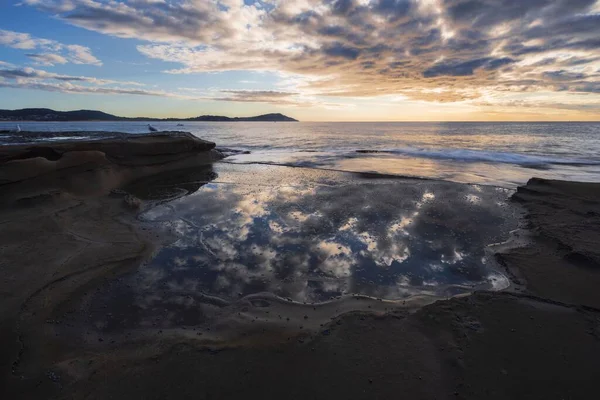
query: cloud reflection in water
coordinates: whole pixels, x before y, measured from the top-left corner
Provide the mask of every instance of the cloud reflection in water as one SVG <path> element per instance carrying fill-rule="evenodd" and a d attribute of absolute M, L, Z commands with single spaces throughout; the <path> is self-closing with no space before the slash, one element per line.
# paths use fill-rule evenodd
<path fill-rule="evenodd" d="M 360 181 L 329 186 L 314 185 L 253 187 L 238 185 L 209 183 L 193 194 L 156 207 L 143 215 L 144 219 L 157 222 L 174 232 L 179 239 L 172 245 L 161 250 L 153 260 L 138 271 L 137 300 L 143 309 L 155 302 L 168 302 L 202 293 L 231 301 L 250 294 L 268 292 L 300 302 L 314 303 L 353 293 L 388 299 L 397 299 L 423 292 L 448 295 L 476 287 L 489 289 L 498 275 L 487 265 L 485 249 L 488 244 L 506 239 L 510 230 L 516 228 L 516 222 L 505 203 L 510 193 L 503 189 L 439 182 L 390 180 Z"/>

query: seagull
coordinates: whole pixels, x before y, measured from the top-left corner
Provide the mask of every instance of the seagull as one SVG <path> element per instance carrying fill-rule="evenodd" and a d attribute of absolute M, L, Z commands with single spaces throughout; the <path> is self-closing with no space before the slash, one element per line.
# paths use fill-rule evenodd
<path fill-rule="evenodd" d="M 18 123 L 16 127 L 16 132 L 21 132 L 22 131 L 20 126 Z"/>
<path fill-rule="evenodd" d="M 150 132 L 156 132 L 158 131 L 157 128 L 153 127 L 152 125 L 148 124 L 148 128 Z"/>

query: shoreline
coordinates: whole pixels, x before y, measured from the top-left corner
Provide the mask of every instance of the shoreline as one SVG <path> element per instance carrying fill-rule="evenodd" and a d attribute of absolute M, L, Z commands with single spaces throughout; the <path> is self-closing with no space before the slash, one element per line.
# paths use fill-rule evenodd
<path fill-rule="evenodd" d="M 405 138 L 401 128 L 381 127 L 384 137 L 370 134 L 361 139 L 356 134 L 362 130 L 358 127 L 346 128 L 342 125 L 314 128 L 319 133 L 325 128 L 340 134 L 347 128 L 351 134 L 348 141 L 338 146 L 327 134 L 319 134 L 323 142 L 308 141 L 305 145 L 293 138 L 299 135 L 309 134 L 313 128 L 307 127 L 303 128 L 281 127 L 282 134 L 272 138 L 263 128 L 250 127 L 239 132 L 234 126 L 206 129 L 189 125 L 187 129 L 196 135 L 217 142 L 228 155 L 228 162 L 273 164 L 311 167 L 321 169 L 378 173 L 382 175 L 406 176 L 514 188 L 525 183 L 533 175 L 548 179 L 574 179 L 580 181 L 597 181 L 600 170 L 597 158 L 588 151 L 578 155 L 568 152 L 562 155 L 555 154 L 550 144 L 537 150 L 529 144 L 521 150 L 503 142 L 502 135 L 494 136 L 492 127 L 466 128 L 469 132 L 492 133 L 494 145 L 487 149 L 479 145 L 472 149 L 468 146 L 453 142 L 454 129 L 445 129 L 440 135 L 441 144 L 432 146 L 427 145 L 436 135 L 436 129 L 421 127 L 430 132 L 422 139 L 415 135 L 418 126 L 408 129 Z M 78 130 L 116 129 L 119 124 L 73 124 L 63 127 L 67 130 Z M 146 123 L 128 127 L 124 125 L 119 127 L 135 136 L 148 133 Z M 26 135 L 15 135 L 3 136 L 2 142 L 30 142 Z M 183 129 L 169 123 L 158 125 L 159 129 L 176 130 Z M 38 133 L 46 143 L 56 134 Z M 97 137 L 96 133 L 82 134 L 76 139 Z M 391 138 L 399 139 L 398 146 L 388 142 Z M 68 132 L 55 138 L 63 140 L 69 137 Z M 522 137 L 515 133 L 515 141 L 523 141 Z M 578 142 L 584 138 L 571 138 L 570 142 Z M 49 123 L 45 129 L 56 131 L 53 127 Z M 548 134 L 543 141 L 552 140 Z M 446 130 L 451 136 L 445 138 Z M 455 140 L 464 140 L 464 135 Z M 563 131 L 558 126 L 555 131 Z M 39 128 L 29 127 L 33 131 Z M 366 148 L 369 153 L 362 153 Z"/>
<path fill-rule="evenodd" d="M 150 259 L 160 247 L 173 240 L 136 216 L 159 201 L 185 197 L 215 178 L 211 165 L 206 163 L 181 172 L 181 165 L 161 162 L 159 168 L 146 170 L 146 175 L 105 180 L 101 190 L 71 191 L 83 180 L 67 178 L 78 173 L 97 183 L 97 173 L 89 175 L 90 160 L 2 185 L 15 191 L 1 211 L 3 253 L 12 257 L 1 263 L 3 303 L 0 336 L 5 344 L 0 349 L 4 361 L 0 381 L 8 398 L 237 398 L 241 395 L 270 398 L 380 398 L 404 394 L 410 398 L 518 399 L 582 398 L 594 392 L 594 373 L 600 369 L 600 269 L 600 256 L 594 244 L 600 243 L 600 184 L 551 181 L 533 179 L 514 193 L 511 200 L 526 209 L 530 244 L 497 252 L 495 260 L 510 272 L 511 280 L 525 288 L 522 292 L 475 292 L 470 295 L 443 300 L 412 310 L 379 308 L 368 300 L 363 311 L 344 312 L 326 325 L 295 332 L 260 323 L 228 326 L 241 334 L 225 341 L 211 341 L 206 331 L 199 340 L 195 331 L 156 338 L 153 334 L 116 342 L 93 336 L 94 345 L 71 335 L 76 326 L 72 317 L 90 293 Z M 96 164 L 96 171 L 116 171 L 104 161 Z M 46 177 L 58 174 L 59 178 L 49 185 Z M 158 186 L 163 199 L 150 195 Z M 311 313 L 308 323 L 319 319 Z"/>

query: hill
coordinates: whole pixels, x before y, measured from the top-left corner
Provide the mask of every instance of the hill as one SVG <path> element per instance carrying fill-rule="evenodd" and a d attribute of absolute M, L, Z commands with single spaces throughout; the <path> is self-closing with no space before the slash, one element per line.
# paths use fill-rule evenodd
<path fill-rule="evenodd" d="M 250 122 L 254 121 L 265 122 L 297 122 L 297 120 L 279 113 L 273 113 L 250 117 L 237 117 L 229 118 L 231 117 L 218 116 L 206 115 L 188 119 L 186 120 L 195 121 L 222 121 L 226 122 L 229 121 Z"/>
<path fill-rule="evenodd" d="M 162 119 L 158 118 L 137 117 L 135 118 L 121 117 L 99 111 L 91 110 L 60 111 L 44 108 L 27 108 L 16 110 L 0 110 L 0 121 L 105 121 L 195 121 L 218 122 L 297 122 L 297 120 L 279 113 L 273 113 L 250 117 L 231 117 L 211 115 L 205 115 L 189 118 L 166 118 Z"/>

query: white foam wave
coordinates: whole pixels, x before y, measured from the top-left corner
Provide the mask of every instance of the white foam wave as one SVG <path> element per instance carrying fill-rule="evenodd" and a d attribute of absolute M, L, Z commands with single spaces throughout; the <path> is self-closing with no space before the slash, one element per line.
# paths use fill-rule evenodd
<path fill-rule="evenodd" d="M 357 153 L 369 154 L 378 153 L 392 154 L 415 157 L 457 161 L 468 162 L 484 162 L 514 164 L 528 166 L 555 164 L 562 165 L 600 165 L 600 161 L 570 158 L 563 158 L 522 154 L 517 153 L 462 149 L 428 149 L 407 147 L 389 150 L 357 150 Z"/>

